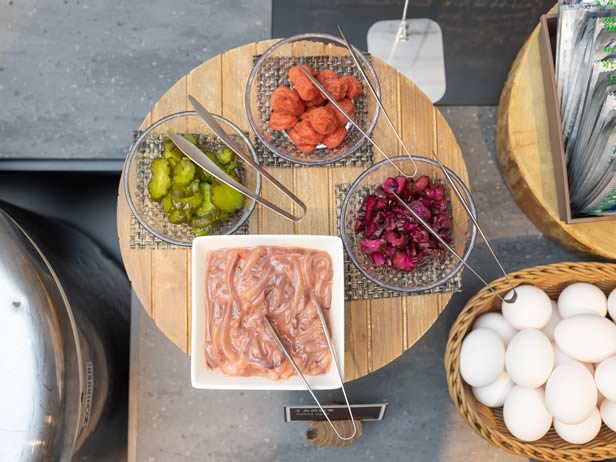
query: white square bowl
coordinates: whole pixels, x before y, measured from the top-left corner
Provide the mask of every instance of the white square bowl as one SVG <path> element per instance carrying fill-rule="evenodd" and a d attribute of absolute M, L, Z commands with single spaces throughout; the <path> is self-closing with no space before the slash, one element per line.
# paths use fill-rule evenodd
<path fill-rule="evenodd" d="M 206 364 L 204 350 L 205 326 L 205 281 L 206 257 L 209 252 L 225 248 L 235 248 L 265 246 L 300 247 L 324 251 L 331 256 L 333 267 L 332 303 L 329 312 L 329 318 L 332 341 L 344 380 L 344 335 L 345 331 L 344 298 L 344 270 L 343 247 L 341 238 L 333 236 L 298 235 L 221 235 L 197 237 L 193 242 L 192 251 L 192 303 L 191 380 L 194 388 L 207 389 L 264 390 L 304 390 L 305 386 L 299 377 L 295 375 L 285 380 L 275 381 L 260 377 L 231 377 L 212 370 Z M 307 376 L 306 378 L 311 387 L 318 390 L 336 389 L 340 387 L 340 380 L 336 371 L 334 360 L 327 374 L 316 376 Z"/>

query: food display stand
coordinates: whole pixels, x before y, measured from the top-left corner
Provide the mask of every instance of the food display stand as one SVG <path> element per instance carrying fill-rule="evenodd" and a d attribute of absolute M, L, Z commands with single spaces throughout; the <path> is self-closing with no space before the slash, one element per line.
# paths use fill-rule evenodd
<path fill-rule="evenodd" d="M 420 339 L 443 311 L 451 297 L 452 291 L 420 295 L 350 300 L 346 305 L 345 364 L 345 380 L 349 381 L 366 375 L 391 362 Z M 191 296 L 191 249 L 170 246 L 138 247 L 131 245 L 131 228 L 134 224 L 123 187 L 119 188 L 118 201 L 118 235 L 123 261 L 137 296 L 160 330 L 181 350 L 190 354 Z M 208 109 L 231 120 L 251 136 L 244 103 L 244 90 L 255 58 L 277 41 L 270 40 L 248 44 L 212 58 L 199 66 L 175 83 L 154 106 L 141 125 L 141 130 L 168 114 L 191 109 L 187 96 L 192 95 L 207 105 Z M 468 183 L 467 170 L 460 149 L 450 128 L 442 115 L 416 86 L 391 67 L 375 58 L 371 58 L 381 85 L 383 102 L 406 143 L 417 148 L 413 154 L 429 157 L 434 150 L 445 165 L 457 173 L 464 182 Z M 249 220 L 247 232 L 254 234 L 315 234 L 338 235 L 336 185 L 351 183 L 367 166 L 291 167 L 268 167 L 268 171 L 297 194 L 309 207 L 308 213 L 302 221 L 294 224 L 259 206 Z M 401 147 L 382 117 L 372 135 L 377 144 L 394 154 L 401 153 Z M 266 181 L 261 192 L 264 196 L 284 204 L 284 198 Z M 313 43 L 315 54 L 326 54 L 325 45 Z M 375 151 L 373 161 L 382 160 Z M 467 221 L 454 215 L 453 220 Z"/>

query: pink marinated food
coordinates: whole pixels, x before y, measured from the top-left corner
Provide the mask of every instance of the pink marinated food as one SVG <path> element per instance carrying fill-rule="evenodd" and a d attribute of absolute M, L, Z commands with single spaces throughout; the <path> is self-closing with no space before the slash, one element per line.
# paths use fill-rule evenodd
<path fill-rule="evenodd" d="M 445 242 L 452 243 L 451 231 L 452 223 L 444 187 L 430 182 L 426 175 L 415 180 L 400 176 L 387 178 L 382 186 L 378 186 L 374 192 L 366 197 L 355 219 L 355 232 L 361 236 L 360 249 L 369 256 L 374 266 L 386 266 L 409 273 L 429 258 L 444 256 L 445 249 L 414 217 L 395 197 L 394 193 L 401 197 L 411 209 L 432 227 Z"/>
<path fill-rule="evenodd" d="M 292 366 L 264 328 L 264 318 L 266 314 L 304 375 L 318 375 L 326 373 L 330 367 L 332 358 L 316 307 L 311 300 L 310 291 L 314 292 L 326 315 L 331 303 L 333 269 L 331 257 L 326 252 L 301 248 L 259 246 L 254 248 L 224 249 L 211 252 L 206 263 L 205 318 L 205 358 L 209 367 L 230 376 L 261 376 L 273 380 L 283 380 L 295 374 Z"/>

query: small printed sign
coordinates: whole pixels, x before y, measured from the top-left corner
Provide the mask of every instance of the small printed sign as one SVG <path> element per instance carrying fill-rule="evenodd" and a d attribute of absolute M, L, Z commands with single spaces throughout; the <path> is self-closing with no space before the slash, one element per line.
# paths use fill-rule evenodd
<path fill-rule="evenodd" d="M 290 406 L 285 406 L 285 422 L 316 421 L 322 421 L 327 420 L 317 405 L 305 406 L 292 405 Z M 353 416 L 355 420 L 368 421 L 374 421 L 383 420 L 388 403 L 380 404 L 357 404 L 351 405 Z M 327 414 L 330 420 L 350 420 L 348 410 L 346 405 L 328 405 L 323 407 Z"/>

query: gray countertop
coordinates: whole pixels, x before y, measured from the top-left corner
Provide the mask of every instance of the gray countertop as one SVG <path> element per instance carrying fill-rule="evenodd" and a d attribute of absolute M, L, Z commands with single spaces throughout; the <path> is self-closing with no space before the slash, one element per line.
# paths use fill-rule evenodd
<path fill-rule="evenodd" d="M 129 462 L 205 461 L 338 461 L 364 460 L 447 461 L 518 461 L 523 459 L 497 450 L 472 432 L 453 407 L 448 394 L 443 365 L 443 355 L 449 328 L 465 303 L 481 286 L 467 271 L 463 281 L 463 292 L 454 296 L 443 315 L 418 343 L 388 366 L 348 385 L 349 398 L 355 402 L 389 402 L 389 407 L 384 422 L 365 423 L 365 435 L 354 445 L 346 449 L 314 448 L 306 440 L 307 423 L 283 423 L 283 405 L 288 404 L 312 404 L 307 392 L 244 392 L 195 390 L 190 385 L 190 359 L 161 334 L 135 298 L 132 309 L 130 439 Z M 578 259 L 542 237 L 515 205 L 504 185 L 496 165 L 494 151 L 495 107 L 441 108 L 454 131 L 465 155 L 481 222 L 508 269 L 514 270 L 538 264 Z M 490 280 L 500 276 L 484 245 L 478 244 L 470 261 Z M 338 391 L 319 393 L 326 400 L 341 400 Z"/>
<path fill-rule="evenodd" d="M 108 1 L 86 0 L 0 0 L 0 154 L 0 158 L 124 159 L 132 134 L 151 107 L 171 85 L 198 64 L 223 51 L 255 40 L 270 38 L 271 0 L 118 0 Z"/>

